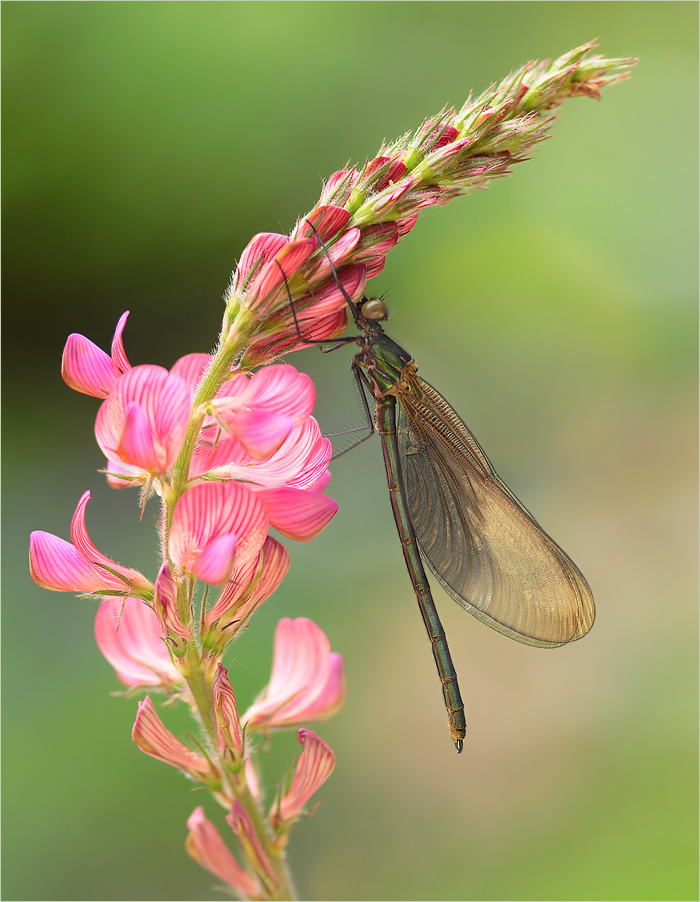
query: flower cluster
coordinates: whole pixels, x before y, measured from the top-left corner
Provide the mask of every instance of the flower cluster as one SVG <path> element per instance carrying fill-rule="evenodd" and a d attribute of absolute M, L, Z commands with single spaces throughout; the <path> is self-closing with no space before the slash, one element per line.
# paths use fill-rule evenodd
<path fill-rule="evenodd" d="M 318 626 L 306 619 L 281 620 L 276 630 L 272 673 L 268 687 L 241 717 L 222 656 L 259 606 L 277 589 L 289 566 L 289 553 L 268 530 L 301 542 L 315 537 L 335 515 L 338 505 L 326 495 L 331 448 L 312 415 L 316 395 L 310 379 L 279 360 L 285 353 L 339 336 L 348 324 L 348 305 L 362 297 L 367 281 L 382 271 L 387 253 L 412 230 L 421 211 L 506 175 L 549 132 L 556 107 L 571 96 L 599 97 L 603 86 L 625 78 L 633 59 L 613 60 L 591 55 L 594 44 L 586 44 L 549 63 L 530 63 L 456 111 L 447 108 L 383 149 L 363 166 L 339 170 L 325 182 L 318 204 L 288 235 L 257 234 L 243 252 L 227 290 L 220 340 L 213 354 L 188 354 L 171 368 L 129 364 L 122 339 L 128 313 L 120 318 L 109 355 L 80 334 L 68 336 L 61 373 L 70 388 L 101 400 L 94 433 L 106 460 L 106 478 L 113 488 L 139 487 L 141 513 L 150 498 L 157 497 L 160 558 L 153 580 L 106 557 L 91 541 L 84 520 L 89 491 L 80 499 L 71 524 L 71 542 L 45 532 L 33 532 L 30 542 L 31 577 L 44 588 L 101 599 L 94 628 L 98 646 L 130 693 L 146 689 L 188 704 L 201 728 L 196 750 L 182 743 L 163 724 L 149 695 L 139 705 L 132 737 L 141 751 L 173 766 L 210 791 L 226 811 L 226 819 L 238 843 L 242 866 L 200 806 L 189 817 L 187 851 L 239 896 L 251 899 L 290 899 L 292 891 L 284 854 L 288 833 L 335 765 L 333 751 L 305 725 L 326 720 L 341 707 L 344 696 L 343 664 Z M 256 735 L 295 728 L 303 750 L 290 783 L 279 787 L 268 809 L 255 770 Z"/>

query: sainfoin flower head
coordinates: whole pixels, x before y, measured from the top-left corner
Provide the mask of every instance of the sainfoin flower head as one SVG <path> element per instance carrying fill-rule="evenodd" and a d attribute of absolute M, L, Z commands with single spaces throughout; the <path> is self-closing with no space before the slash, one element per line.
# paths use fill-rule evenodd
<path fill-rule="evenodd" d="M 342 655 L 330 652 L 330 644 L 325 634 L 313 621 L 305 618 L 292 619 L 284 618 L 278 623 L 275 635 L 273 664 L 270 682 L 261 697 L 248 709 L 242 720 L 248 729 L 264 731 L 293 727 L 308 723 L 327 720 L 340 709 L 344 701 L 345 685 Z"/>

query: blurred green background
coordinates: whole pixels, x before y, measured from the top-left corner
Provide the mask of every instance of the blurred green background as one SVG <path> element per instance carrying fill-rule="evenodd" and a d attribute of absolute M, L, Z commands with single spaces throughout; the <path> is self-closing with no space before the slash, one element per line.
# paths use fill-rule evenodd
<path fill-rule="evenodd" d="M 197 803 L 220 815 L 175 772 L 140 753 L 129 738 L 136 702 L 109 695 L 120 686 L 92 639 L 94 604 L 38 589 L 27 577 L 28 532 L 40 528 L 66 537 L 79 494 L 92 490 L 87 522 L 94 542 L 107 554 L 154 577 L 156 542 L 150 515 L 139 525 L 136 493 L 106 489 L 92 429 L 98 402 L 71 392 L 59 379 L 60 354 L 68 332 L 79 331 L 107 349 L 120 313 L 131 310 L 124 343 L 131 362 L 171 365 L 180 355 L 213 347 L 223 307 L 220 299 L 236 259 L 255 231 L 286 231 L 316 202 L 322 179 L 448 104 L 458 105 L 530 58 L 553 57 L 596 36 L 607 55 L 640 57 L 630 81 L 607 90 L 602 101 L 567 101 L 550 140 L 508 179 L 424 215 L 370 289 L 389 292 L 394 334 L 470 425 L 506 481 L 583 569 L 595 592 L 599 619 L 586 641 L 551 652 L 520 646 L 484 628 L 436 590 L 460 678 L 470 725 L 465 752 L 458 758 L 447 735 L 439 685 L 396 537 L 376 438 L 334 464 L 330 491 L 341 511 L 321 538 L 292 548 L 291 573 L 226 660 L 242 707 L 267 682 L 274 626 L 281 615 L 314 617 L 346 659 L 349 697 L 344 712 L 318 730 L 337 752 L 337 770 L 319 795 L 322 805 L 293 835 L 289 852 L 302 899 L 697 899 L 696 337 L 697 333 L 697 3 L 43 3 L 15 2 L 3 9 L 4 241 L 4 899 L 217 899 L 213 880 L 184 855 L 185 820 Z M 289 359 L 317 381 L 319 419 L 325 431 L 347 428 L 361 418 L 349 371 L 350 349 L 325 357 L 312 349 Z M 298 744 L 281 735 L 262 762 L 269 780 L 282 772 Z M 185 713 L 173 711 L 166 722 L 181 732 L 189 726 Z"/>

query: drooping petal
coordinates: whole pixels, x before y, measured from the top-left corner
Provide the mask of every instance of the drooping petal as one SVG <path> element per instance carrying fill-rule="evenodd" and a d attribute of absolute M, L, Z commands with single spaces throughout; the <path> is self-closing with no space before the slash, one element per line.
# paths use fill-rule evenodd
<path fill-rule="evenodd" d="M 186 850 L 191 857 L 243 897 L 250 898 L 261 898 L 262 892 L 259 882 L 242 868 L 227 847 L 216 828 L 205 816 L 204 810 L 200 805 L 192 814 L 187 822 L 189 833 L 186 842 Z"/>
<path fill-rule="evenodd" d="M 237 758 L 241 755 L 243 743 L 236 703 L 235 695 L 228 676 L 228 672 L 219 662 L 213 686 L 214 703 L 217 714 L 217 724 L 220 750 L 230 749 Z"/>
<path fill-rule="evenodd" d="M 206 759 L 194 753 L 169 732 L 160 719 L 150 698 L 147 696 L 139 705 L 137 715 L 132 732 L 132 739 L 142 751 L 189 774 L 198 777 L 211 774 L 211 768 Z"/>
<path fill-rule="evenodd" d="M 120 598 L 108 598 L 99 607 L 95 622 L 95 637 L 101 652 L 115 670 L 119 679 L 129 687 L 173 685 L 183 682 L 183 678 L 172 662 L 163 638 L 164 632 L 154 611 L 141 600 L 133 597 Z"/>
<path fill-rule="evenodd" d="M 315 537 L 327 525 L 338 510 L 337 502 L 327 496 L 294 488 L 284 487 L 260 490 L 257 494 L 262 499 L 268 514 L 270 523 L 284 535 L 298 541 L 307 541 Z"/>
<path fill-rule="evenodd" d="M 330 747 L 311 730 L 299 729 L 297 737 L 304 750 L 298 759 L 295 775 L 291 787 L 278 804 L 274 804 L 269 816 L 272 824 L 276 829 L 284 822 L 297 817 L 313 794 L 319 789 L 332 773 L 335 765 L 335 757 Z"/>

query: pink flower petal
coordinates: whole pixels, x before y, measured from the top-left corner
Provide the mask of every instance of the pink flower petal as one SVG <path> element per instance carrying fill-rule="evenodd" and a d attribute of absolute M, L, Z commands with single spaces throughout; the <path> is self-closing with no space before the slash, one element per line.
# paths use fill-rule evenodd
<path fill-rule="evenodd" d="M 100 398 L 106 398 L 117 378 L 110 356 L 87 338 L 77 333 L 69 334 L 63 353 L 61 374 L 64 381 L 69 387 L 81 393 Z"/>
<path fill-rule="evenodd" d="M 239 263 L 236 269 L 235 278 L 243 288 L 252 273 L 270 260 L 284 247 L 288 244 L 290 239 L 286 236 L 276 233 L 258 233 L 251 240 L 243 252 Z"/>
<path fill-rule="evenodd" d="M 249 306 L 258 309 L 265 309 L 274 301 L 281 290 L 286 291 L 284 275 L 289 281 L 297 270 L 316 250 L 316 239 L 300 239 L 289 243 L 265 266 L 258 278 L 256 278 L 248 302 Z"/>
<path fill-rule="evenodd" d="M 257 493 L 265 505 L 271 524 L 284 535 L 298 541 L 307 541 L 315 537 L 327 525 L 338 510 L 337 503 L 326 496 L 294 488 L 283 487 L 274 489 L 264 489 Z"/>
<path fill-rule="evenodd" d="M 214 703 L 217 714 L 217 724 L 220 750 L 224 752 L 228 747 L 237 757 L 241 757 L 243 742 L 237 710 L 235 695 L 228 676 L 228 671 L 219 663 L 213 686 Z"/>
<path fill-rule="evenodd" d="M 120 318 L 117 325 L 113 339 L 111 349 L 112 359 L 115 372 L 119 376 L 131 369 L 131 365 L 128 360 L 125 353 L 122 340 L 122 336 L 130 311 L 126 311 Z"/>
<path fill-rule="evenodd" d="M 257 607 L 265 601 L 277 588 L 289 569 L 290 559 L 287 549 L 272 537 L 268 535 L 258 558 L 248 561 L 244 565 L 235 567 L 230 579 L 216 603 L 205 617 L 206 625 L 211 626 L 221 619 L 225 621 L 218 628 L 225 629 L 235 621 L 242 626 Z"/>
<path fill-rule="evenodd" d="M 217 537 L 208 542 L 194 559 L 190 569 L 195 577 L 211 585 L 221 585 L 229 580 L 233 569 L 237 542 L 236 535 L 231 532 Z"/>
<path fill-rule="evenodd" d="M 231 812 L 227 815 L 226 819 L 236 835 L 244 850 L 248 860 L 253 862 L 256 870 L 267 874 L 275 885 L 277 878 L 274 868 L 263 848 L 250 816 L 240 801 L 237 799 L 232 802 Z"/>
<path fill-rule="evenodd" d="M 191 638 L 191 630 L 185 626 L 180 616 L 177 603 L 177 585 L 171 574 L 169 564 L 165 561 L 160 569 L 158 576 L 154 585 L 153 605 L 164 632 L 168 630 L 175 634 L 187 639 Z"/>
<path fill-rule="evenodd" d="M 124 591 L 127 587 L 124 582 L 104 571 L 98 569 L 81 555 L 74 545 L 52 534 L 41 531 L 34 531 L 30 537 L 30 574 L 35 583 L 48 590 L 81 593 L 95 593 L 111 590 Z"/>
<path fill-rule="evenodd" d="M 148 696 L 140 703 L 132 732 L 132 739 L 143 752 L 197 777 L 211 774 L 211 768 L 206 759 L 196 754 L 186 747 L 169 732 L 160 719 L 150 698 Z"/>
<path fill-rule="evenodd" d="M 240 411 L 236 416 L 231 424 L 232 431 L 251 456 L 262 459 L 267 457 L 276 452 L 286 439 L 294 427 L 294 420 L 286 415 L 258 408 Z"/>
<path fill-rule="evenodd" d="M 95 621 L 95 637 L 101 652 L 115 670 L 119 679 L 126 685 L 132 687 L 149 685 L 158 686 L 182 683 L 182 677 L 173 664 L 163 638 L 163 630 L 153 610 L 139 598 L 107 598 L 99 607 Z"/>
<path fill-rule="evenodd" d="M 258 554 L 267 535 L 268 519 L 265 507 L 249 487 L 236 483 L 201 483 L 185 491 L 176 504 L 169 539 L 169 550 L 172 561 L 190 572 L 195 559 L 212 540 L 230 533 L 236 537 L 235 564 L 243 563 Z M 216 545 L 210 554 L 217 551 Z"/>
<path fill-rule="evenodd" d="M 251 380 L 251 393 L 250 404 L 292 417 L 296 424 L 300 424 L 312 413 L 316 398 L 315 386 L 309 376 L 288 365 L 270 365 L 259 369 Z"/>
<path fill-rule="evenodd" d="M 156 468 L 156 455 L 152 430 L 145 414 L 139 404 L 132 402 L 127 408 L 122 430 L 122 434 L 116 450 L 122 460 L 131 465 L 150 472 Z"/>
<path fill-rule="evenodd" d="M 314 237 L 317 232 L 324 241 L 329 240 L 347 224 L 351 217 L 350 212 L 343 207 L 335 205 L 322 205 L 317 207 L 310 213 L 305 218 L 300 224 L 297 230 L 297 237 Z M 309 222 L 314 226 L 313 230 Z"/>
<path fill-rule="evenodd" d="M 211 362 L 212 357 L 208 354 L 198 353 L 193 353 L 178 359 L 171 369 L 171 375 L 175 375 L 182 379 L 189 386 L 191 394 L 194 394 L 199 381 Z"/>
<path fill-rule="evenodd" d="M 233 889 L 239 896 L 247 898 L 262 898 L 263 892 L 258 881 L 243 869 L 226 846 L 223 840 L 213 824 L 205 817 L 203 807 L 197 807 L 186 823 L 189 831 L 186 843 L 186 850 L 192 858 Z"/>
<path fill-rule="evenodd" d="M 334 770 L 335 757 L 330 747 L 311 730 L 299 729 L 297 737 L 304 749 L 298 761 L 294 779 L 290 788 L 279 804 L 274 805 L 270 813 L 270 817 L 273 827 L 278 828 L 283 822 L 298 816 L 306 803 L 328 778 Z"/>

